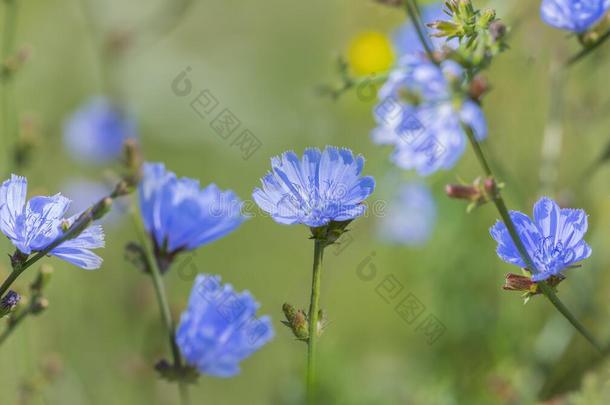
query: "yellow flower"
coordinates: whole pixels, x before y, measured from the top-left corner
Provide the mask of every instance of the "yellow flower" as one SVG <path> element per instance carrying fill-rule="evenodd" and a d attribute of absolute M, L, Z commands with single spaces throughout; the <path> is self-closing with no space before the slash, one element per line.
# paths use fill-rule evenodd
<path fill-rule="evenodd" d="M 377 32 L 363 32 L 353 39 L 349 47 L 348 54 L 348 61 L 354 73 L 358 75 L 366 75 L 374 73 L 379 73 L 388 70 L 394 61 L 394 53 L 390 41 L 384 34 Z"/>

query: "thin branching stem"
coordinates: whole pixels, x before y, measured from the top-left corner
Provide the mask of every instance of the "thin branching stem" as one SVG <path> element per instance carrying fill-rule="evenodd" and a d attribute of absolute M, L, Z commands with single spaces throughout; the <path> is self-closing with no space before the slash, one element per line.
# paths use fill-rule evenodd
<path fill-rule="evenodd" d="M 576 318 L 568 309 L 554 292 L 553 288 L 544 281 L 537 283 L 542 292 L 562 315 L 582 334 L 584 338 L 602 354 L 604 350 L 601 345 L 593 336 Z M 532 272 L 536 272 L 536 267 L 519 236 L 513 222 L 508 210 L 499 190 L 498 191 L 493 201 L 508 231 L 511 238 L 524 262 Z M 494 178 L 493 172 L 476 138 L 472 129 L 466 125 L 462 125 L 465 131 L 481 166 L 488 177 Z"/>
<path fill-rule="evenodd" d="M 608 30 L 594 43 L 584 48 L 579 52 L 568 60 L 565 65 L 566 68 L 570 67 L 574 65 L 583 59 L 604 43 L 604 42 L 610 38 L 610 30 Z"/>
<path fill-rule="evenodd" d="M 415 29 L 420 42 L 422 45 L 427 55 L 429 60 L 434 63 L 437 63 L 433 53 L 432 47 L 427 36 L 425 27 L 422 22 L 420 16 L 419 8 L 416 0 L 405 0 L 405 8 L 408 15 Z"/>
<path fill-rule="evenodd" d="M 141 244 L 145 250 L 147 262 L 160 311 L 162 320 L 168 336 L 169 345 L 172 353 L 174 367 L 181 368 L 183 365 L 181 354 L 175 338 L 175 326 L 168 301 L 162 274 L 159 265 L 152 248 L 144 235 L 146 234 L 140 221 L 134 209 L 132 209 L 132 216 Z M 179 381 L 178 386 L 182 405 L 186 405 L 190 404 L 190 397 L 187 385 L 183 382 Z"/>

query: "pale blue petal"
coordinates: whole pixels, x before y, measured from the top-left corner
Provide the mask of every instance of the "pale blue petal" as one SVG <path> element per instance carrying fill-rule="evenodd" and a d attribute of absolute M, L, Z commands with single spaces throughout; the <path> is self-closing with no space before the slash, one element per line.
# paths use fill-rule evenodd
<path fill-rule="evenodd" d="M 8 238 L 13 240 L 17 238 L 17 219 L 24 211 L 26 201 L 27 189 L 27 178 L 14 175 L 11 175 L 11 179 L 3 182 L 0 188 L 0 229 Z"/>
<path fill-rule="evenodd" d="M 31 250 L 36 251 L 42 250 L 58 237 L 61 233 L 60 230 L 62 221 L 69 207 L 70 200 L 58 194 L 50 197 L 39 196 L 31 198 L 26 205 L 26 220 L 22 235 L 22 241 L 28 245 Z"/>

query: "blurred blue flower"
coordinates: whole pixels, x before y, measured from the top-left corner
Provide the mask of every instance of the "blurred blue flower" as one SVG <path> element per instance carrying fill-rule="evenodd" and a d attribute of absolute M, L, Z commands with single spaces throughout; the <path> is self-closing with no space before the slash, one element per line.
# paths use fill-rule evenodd
<path fill-rule="evenodd" d="M 587 216 L 583 209 L 560 209 L 558 205 L 549 198 L 543 197 L 535 204 L 533 213 L 534 221 L 521 212 L 511 211 L 510 215 L 515 225 L 517 232 L 536 268 L 528 270 L 533 271 L 532 280 L 536 282 L 544 280 L 559 273 L 573 264 L 588 258 L 591 253 L 591 248 L 583 239 L 587 229 Z M 498 242 L 497 253 L 499 257 L 507 263 L 517 265 L 523 268 L 527 267 L 512 240 L 504 223 L 499 221 L 490 230 L 491 236 Z"/>
<path fill-rule="evenodd" d="M 384 214 L 379 223 L 378 233 L 380 238 L 387 242 L 402 244 L 409 246 L 420 246 L 426 243 L 430 238 L 436 224 L 437 212 L 436 202 L 429 189 L 426 185 L 419 183 L 407 183 L 399 186 L 394 196 L 390 201 Z"/>
<path fill-rule="evenodd" d="M 230 284 L 221 284 L 219 276 L 198 275 L 193 286 L 187 310 L 182 314 L 176 333 L 176 342 L 187 363 L 196 368 L 203 374 L 219 377 L 232 377 L 240 372 L 240 363 L 272 339 L 274 335 L 270 317 L 266 316 L 255 318 L 259 305 L 248 291 L 237 293 Z"/>
<path fill-rule="evenodd" d="M 374 179 L 369 176 L 361 177 L 364 161 L 363 156 L 354 156 L 351 150 L 332 147 L 326 147 L 323 152 L 316 148 L 306 149 L 301 160 L 294 152 L 287 152 L 271 159 L 272 171 L 262 179 L 262 189 L 256 188 L 253 193 L 254 201 L 277 222 L 283 224 L 304 224 L 311 227 L 321 227 L 333 221 L 349 221 L 365 213 L 367 207 L 362 203 L 373 191 L 375 187 Z"/>
<path fill-rule="evenodd" d="M 582 33 L 586 31 L 602 18 L 605 13 L 610 9 L 610 0 L 542 0 L 540 11 L 542 20 L 549 25 L 559 29 L 562 29 L 577 33 Z"/>
<path fill-rule="evenodd" d="M 63 229 L 72 225 L 77 218 L 76 215 L 69 218 L 64 218 L 71 201 L 59 194 L 49 197 L 38 196 L 31 198 L 26 204 L 27 180 L 23 177 L 12 175 L 10 180 L 5 180 L 0 189 L 0 229 L 11 241 L 18 250 L 26 255 L 43 250 L 63 234 Z M 100 225 L 93 225 L 84 230 L 80 235 L 75 238 L 66 240 L 48 253 L 84 269 L 98 269 L 101 265 L 102 259 L 89 250 L 104 247 L 104 234 Z"/>
<path fill-rule="evenodd" d="M 101 164 L 120 157 L 125 139 L 135 137 L 136 132 L 135 123 L 107 99 L 103 97 L 95 97 L 79 108 L 67 121 L 64 125 L 63 138 L 65 147 L 74 159 L 86 163 Z"/>
<path fill-rule="evenodd" d="M 415 29 L 409 18 L 394 32 L 392 37 L 395 50 L 399 58 L 408 55 L 423 55 L 425 51 L 422 45 Z M 424 25 L 440 20 L 445 20 L 449 19 L 448 15 L 443 12 L 443 4 L 439 2 L 434 4 L 426 5 L 421 7 L 421 18 Z M 430 35 L 435 31 L 426 26 L 426 31 L 435 50 L 441 50 L 444 45 L 454 48 L 458 47 L 458 42 L 457 37 L 448 41 L 444 38 L 437 37 Z"/>
<path fill-rule="evenodd" d="M 478 141 L 484 139 L 487 133 L 486 123 L 482 108 L 474 101 L 465 97 L 457 97 L 450 89 L 464 85 L 465 73 L 461 66 L 450 60 L 443 61 L 440 67 L 429 61 L 415 58 L 410 58 L 401 66 L 394 70 L 380 90 L 378 96 L 380 100 L 374 111 L 377 127 L 371 132 L 374 143 L 394 145 L 395 149 L 391 159 L 399 167 L 406 169 L 415 169 L 421 175 L 428 175 L 440 169 L 449 169 L 453 167 L 464 152 L 467 139 L 460 123 L 468 124 L 473 130 Z"/>
<path fill-rule="evenodd" d="M 143 177 L 139 187 L 140 208 L 146 230 L 150 233 L 158 250 L 171 255 L 183 250 L 192 250 L 223 237 L 237 228 L 247 218 L 241 214 L 242 202 L 232 191 L 222 191 L 214 183 L 201 190 L 198 180 L 187 178 L 178 179 L 174 173 L 167 171 L 163 163 L 144 163 L 143 168 Z"/>

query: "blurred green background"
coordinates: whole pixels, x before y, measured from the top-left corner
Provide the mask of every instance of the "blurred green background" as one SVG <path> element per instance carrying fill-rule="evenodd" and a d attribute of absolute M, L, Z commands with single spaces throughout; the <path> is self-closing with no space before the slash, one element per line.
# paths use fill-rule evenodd
<path fill-rule="evenodd" d="M 65 118 L 92 94 L 109 94 L 121 100 L 137 118 L 140 141 L 147 161 L 163 161 L 175 173 L 233 189 L 245 200 L 268 169 L 270 157 L 292 148 L 299 154 L 306 146 L 344 145 L 367 157 L 365 172 L 380 180 L 374 200 L 392 193 L 381 180 L 395 170 L 387 160 L 391 150 L 371 144 L 372 105 L 350 93 L 336 102 L 316 95 L 315 86 L 336 80 L 335 58 L 345 52 L 352 38 L 366 30 L 389 34 L 405 20 L 404 12 L 367 1 L 263 1 L 205 0 L 195 1 L 177 22 L 172 19 L 181 12 L 160 1 L 20 0 L 17 45 L 29 48 L 32 55 L 15 80 L 15 97 L 20 117 L 34 122 L 39 142 L 22 174 L 28 176 L 31 194 L 54 194 L 70 178 L 108 179 L 113 168 L 88 167 L 72 161 L 62 148 L 61 133 Z M 463 203 L 444 197 L 443 186 L 460 178 L 470 181 L 482 173 L 469 150 L 454 171 L 425 178 L 438 200 L 438 222 L 430 243 L 418 249 L 379 244 L 373 215 L 353 223 L 353 241 L 340 255 L 326 254 L 321 303 L 332 321 L 320 342 L 319 377 L 325 404 L 525 404 L 553 398 L 566 403 L 610 403 L 609 369 L 545 300 L 537 297 L 524 306 L 519 294 L 501 290 L 505 273 L 518 270 L 498 260 L 488 229 L 498 217 L 491 205 L 467 214 Z M 606 245 L 610 231 L 609 169 L 603 167 L 583 176 L 610 141 L 608 78 L 610 52 L 607 46 L 570 70 L 564 78 L 563 108 L 559 120 L 564 132 L 555 181 L 542 190 L 539 176 L 543 136 L 551 102 L 549 69 L 579 49 L 576 40 L 541 23 L 537 1 L 478 2 L 496 7 L 501 18 L 512 27 L 509 51 L 498 58 L 487 73 L 493 88 L 483 103 L 491 133 L 485 145 L 506 183 L 508 206 L 527 212 L 543 192 L 589 212 L 588 239 L 594 254 L 559 287 L 562 299 L 604 342 L 610 339 L 608 255 Z M 107 247 L 100 251 L 105 266 L 90 273 L 49 258 L 56 271 L 48 292 L 50 308 L 38 318 L 28 319 L 0 349 L 0 404 L 177 404 L 177 388 L 156 378 L 152 365 L 168 353 L 151 282 L 123 259 L 123 245 L 136 237 L 131 220 L 125 215 L 119 223 L 106 225 Z M 305 307 L 308 301 L 313 246 L 306 227 L 283 227 L 260 215 L 248 221 L 235 233 L 195 252 L 196 271 L 217 274 L 240 290 L 249 289 L 273 318 L 276 334 L 275 340 L 244 362 L 241 376 L 226 380 L 203 377 L 193 390 L 194 404 L 298 404 L 301 393 L 306 349 L 280 323 L 284 301 Z M 249 160 L 243 160 L 238 150 L 220 137 L 189 108 L 189 97 L 180 98 L 171 91 L 172 80 L 189 65 L 194 90 L 208 89 L 264 143 Z M 392 275 L 445 325 L 447 331 L 431 346 L 416 325 L 405 323 L 376 292 L 379 282 Z M 193 277 L 173 270 L 165 277 L 175 316 L 185 307 Z M 357 267 L 373 254 L 372 262 L 379 272 L 369 283 L 357 277 Z M 102 50 L 110 38 L 127 48 L 110 54 Z M 25 292 L 34 270 L 20 279 L 17 288 Z M 8 259 L 0 263 L 0 273 L 8 275 Z M 10 244 L 2 237 L 1 251 L 11 252 Z"/>

